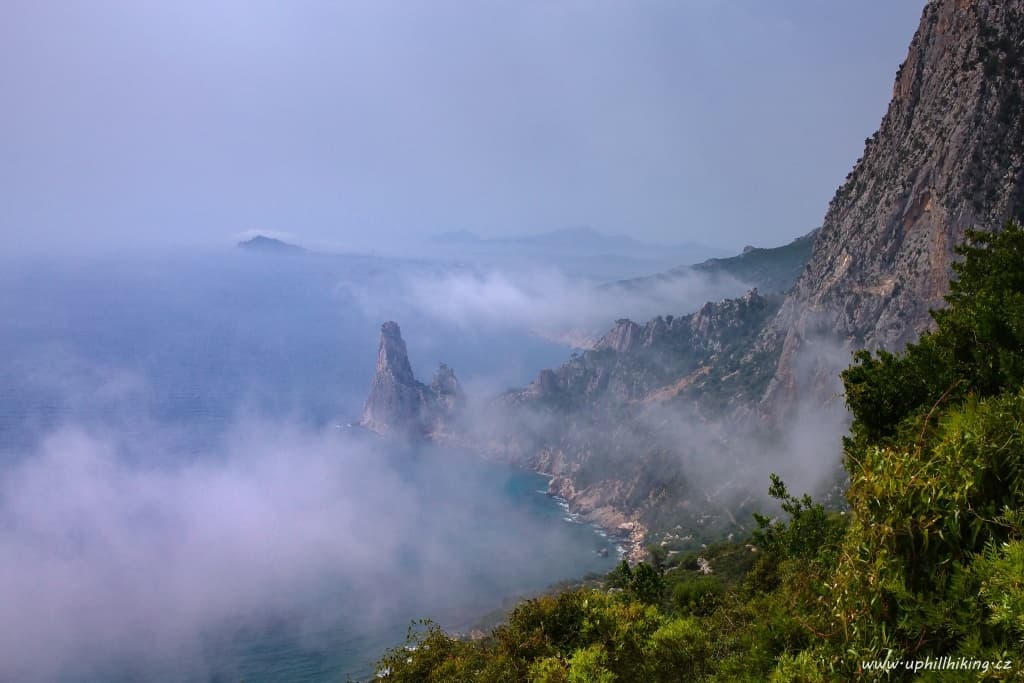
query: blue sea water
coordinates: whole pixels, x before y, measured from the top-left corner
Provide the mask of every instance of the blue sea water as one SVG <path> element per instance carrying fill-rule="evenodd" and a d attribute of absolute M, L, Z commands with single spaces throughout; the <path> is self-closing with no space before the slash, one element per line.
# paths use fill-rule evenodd
<path fill-rule="evenodd" d="M 0 543 L 6 556 L 0 559 L 0 629 L 16 637 L 19 621 L 29 621 L 33 646 L 50 657 L 45 667 L 17 651 L 18 636 L 0 647 L 0 676 L 75 681 L 339 681 L 372 677 L 372 663 L 386 647 L 400 644 L 411 619 L 429 617 L 452 629 L 467 629 L 482 615 L 554 582 L 612 568 L 616 552 L 593 528 L 570 521 L 556 501 L 544 495 L 545 477 L 481 460 L 473 454 L 393 445 L 339 428 L 356 417 L 374 369 L 378 329 L 383 319 L 399 316 L 416 373 L 424 378 L 439 361 L 448 362 L 470 387 L 522 386 L 541 368 L 561 362 L 566 350 L 519 331 L 445 325 L 422 314 L 402 299 L 406 275 L 440 273 L 441 265 L 364 257 L 268 256 L 234 253 L 111 256 L 79 263 L 39 261 L 0 273 Z M 24 482 L 53 476 L 56 501 L 23 500 Z M 191 513 L 209 504 L 210 527 L 224 537 L 208 543 L 202 518 Z M 99 451 L 109 443 L 113 460 L 69 454 L 70 450 Z M 277 520 L 285 529 L 246 524 L 254 505 L 262 525 Z M 258 492 L 235 497 L 232 476 Z M 191 496 L 178 510 L 167 489 Z M 160 536 L 184 518 L 183 531 Z M 240 433 L 263 435 L 238 444 Z M 300 499 L 307 488 L 314 494 L 308 506 Z M 16 588 L 39 585 L 38 595 Z M 123 503 L 128 513 L 106 511 Z M 174 625 L 160 623 L 173 612 Z"/>

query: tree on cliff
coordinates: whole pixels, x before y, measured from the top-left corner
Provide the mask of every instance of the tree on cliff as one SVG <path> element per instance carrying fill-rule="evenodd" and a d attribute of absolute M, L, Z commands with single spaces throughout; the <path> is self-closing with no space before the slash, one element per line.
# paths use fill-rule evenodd
<path fill-rule="evenodd" d="M 948 308 L 931 312 L 937 329 L 924 334 L 917 343 L 909 344 L 903 353 L 858 351 L 855 355 L 855 364 L 842 373 L 848 404 L 855 417 L 852 432 L 853 438 L 869 442 L 894 436 L 899 426 L 915 413 L 936 415 L 932 408 L 962 400 L 967 395 L 992 396 L 1024 384 L 1024 230 L 1019 223 L 1010 221 L 1000 233 L 968 231 L 968 241 L 955 249 L 964 260 L 953 264 L 954 275 L 946 300 Z"/>

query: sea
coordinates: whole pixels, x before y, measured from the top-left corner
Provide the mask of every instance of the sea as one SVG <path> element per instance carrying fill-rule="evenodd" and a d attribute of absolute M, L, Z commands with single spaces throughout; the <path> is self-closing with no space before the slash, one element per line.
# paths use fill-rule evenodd
<path fill-rule="evenodd" d="M 569 514 L 563 501 L 547 496 L 545 476 L 485 460 L 475 453 L 387 441 L 353 428 L 374 371 L 380 323 L 393 318 L 401 324 L 415 372 L 426 382 L 440 361 L 451 365 L 471 394 L 482 395 L 525 384 L 541 369 L 562 363 L 569 349 L 521 330 L 471 320 L 439 320 L 408 295 L 412 287 L 448 273 L 450 264 L 357 255 L 261 254 L 225 249 L 29 259 L 5 265 L 0 281 L 0 681 L 361 681 L 374 679 L 374 662 L 387 648 L 401 646 L 414 620 L 427 618 L 455 632 L 468 633 L 499 611 L 558 582 L 610 570 L 618 559 L 614 541 Z"/>

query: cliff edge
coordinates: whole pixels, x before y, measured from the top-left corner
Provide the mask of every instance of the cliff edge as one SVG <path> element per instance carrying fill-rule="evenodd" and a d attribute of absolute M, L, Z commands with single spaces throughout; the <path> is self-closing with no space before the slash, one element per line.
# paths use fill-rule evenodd
<path fill-rule="evenodd" d="M 928 309 L 942 307 L 956 247 L 968 228 L 999 230 L 1008 218 L 1020 218 L 1024 205 L 1024 0 L 934 0 L 926 5 L 917 31 L 895 79 L 892 100 L 877 132 L 865 140 L 865 151 L 831 200 L 807 265 L 761 342 L 781 348 L 779 365 L 761 408 L 774 422 L 809 391 L 814 393 L 838 368 L 817 366 L 810 375 L 797 372 L 798 360 L 822 337 L 849 347 L 900 349 L 932 325 Z"/>

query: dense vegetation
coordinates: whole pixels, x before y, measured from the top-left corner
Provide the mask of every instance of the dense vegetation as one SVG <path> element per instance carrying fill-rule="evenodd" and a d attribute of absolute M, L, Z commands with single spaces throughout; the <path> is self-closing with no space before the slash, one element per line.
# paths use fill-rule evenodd
<path fill-rule="evenodd" d="M 1013 223 L 997 234 L 970 233 L 944 310 L 934 313 L 936 328 L 899 354 L 859 352 L 842 377 L 854 423 L 844 445 L 849 482 L 846 512 L 831 511 L 807 497 L 795 498 L 775 476 L 769 489 L 787 515 L 785 522 L 757 517 L 759 530 L 747 542 L 719 544 L 694 555 L 652 554 L 651 563 L 618 566 L 600 589 L 584 588 L 525 601 L 485 638 L 472 641 L 450 636 L 429 621 L 412 630 L 408 644 L 390 651 L 378 664 L 379 676 L 394 682 L 450 681 L 604 683 L 615 681 L 783 681 L 906 680 L 918 677 L 942 680 L 1024 680 L 1024 229 Z M 946 656 L 986 663 L 988 670 L 908 670 L 903 662 L 920 667 Z M 899 665 L 886 673 L 864 663 L 882 660 Z"/>

